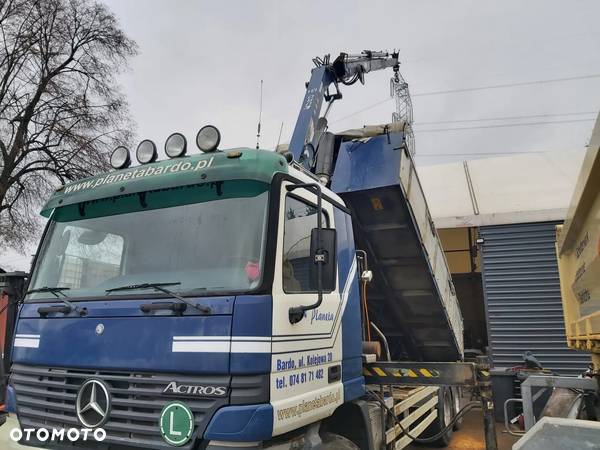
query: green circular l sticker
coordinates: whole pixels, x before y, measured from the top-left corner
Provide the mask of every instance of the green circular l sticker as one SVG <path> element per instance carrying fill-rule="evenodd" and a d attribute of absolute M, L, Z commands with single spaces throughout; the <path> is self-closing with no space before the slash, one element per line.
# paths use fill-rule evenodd
<path fill-rule="evenodd" d="M 194 417 L 192 412 L 184 403 L 176 401 L 168 404 L 164 407 L 161 413 L 159 422 L 161 434 L 164 440 L 171 445 L 175 446 L 179 446 L 183 445 L 189 441 L 192 435 L 194 427 Z"/>

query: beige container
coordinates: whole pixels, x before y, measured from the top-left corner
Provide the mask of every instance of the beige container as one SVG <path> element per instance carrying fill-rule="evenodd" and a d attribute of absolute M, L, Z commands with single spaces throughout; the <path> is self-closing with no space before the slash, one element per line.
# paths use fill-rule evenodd
<path fill-rule="evenodd" d="M 600 370 L 600 149 L 600 119 L 593 131 L 591 142 L 582 166 L 565 224 L 557 226 L 557 253 L 566 333 L 569 347 L 591 352 L 596 372 Z"/>

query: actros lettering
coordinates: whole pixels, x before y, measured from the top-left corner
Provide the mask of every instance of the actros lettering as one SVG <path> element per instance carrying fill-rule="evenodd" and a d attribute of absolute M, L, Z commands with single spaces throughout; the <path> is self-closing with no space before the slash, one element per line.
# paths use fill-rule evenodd
<path fill-rule="evenodd" d="M 163 391 L 164 394 L 194 395 L 201 396 L 208 396 L 221 397 L 227 395 L 227 387 L 221 386 L 210 386 L 194 385 L 178 384 L 174 380 L 167 385 Z"/>

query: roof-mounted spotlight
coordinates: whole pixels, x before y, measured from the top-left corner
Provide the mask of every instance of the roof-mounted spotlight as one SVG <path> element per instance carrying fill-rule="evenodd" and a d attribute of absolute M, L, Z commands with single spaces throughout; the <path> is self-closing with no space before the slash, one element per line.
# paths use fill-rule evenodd
<path fill-rule="evenodd" d="M 138 146 L 136 152 L 136 158 L 140 164 L 145 164 L 153 162 L 157 159 L 157 151 L 156 146 L 154 142 L 150 140 L 143 140 Z"/>
<path fill-rule="evenodd" d="M 216 150 L 220 142 L 221 136 L 219 130 L 214 126 L 210 125 L 206 125 L 200 129 L 196 137 L 196 143 L 199 149 L 204 152 L 212 152 Z"/>
<path fill-rule="evenodd" d="M 131 162 L 131 159 L 129 151 L 125 146 L 119 146 L 112 151 L 110 158 L 110 162 L 111 166 L 115 169 L 124 169 L 130 166 Z"/>
<path fill-rule="evenodd" d="M 185 155 L 187 150 L 187 142 L 185 137 L 180 133 L 177 132 L 170 135 L 165 142 L 165 148 L 164 146 L 165 154 L 170 158 L 181 157 Z"/>

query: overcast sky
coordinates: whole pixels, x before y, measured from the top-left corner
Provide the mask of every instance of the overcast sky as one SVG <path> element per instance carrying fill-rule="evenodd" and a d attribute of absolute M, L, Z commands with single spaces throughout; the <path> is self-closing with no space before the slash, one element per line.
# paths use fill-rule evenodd
<path fill-rule="evenodd" d="M 511 152 L 582 150 L 587 142 L 600 101 L 600 34 L 597 23 L 600 12 L 599 0 L 479 1 L 287 1 L 109 0 L 105 2 L 116 13 L 124 30 L 139 44 L 140 55 L 131 62 L 131 70 L 122 77 L 123 88 L 129 100 L 139 139 L 152 138 L 161 150 L 168 134 L 180 130 L 192 143 L 198 128 L 211 122 L 222 131 L 222 148 L 255 145 L 261 78 L 264 82 L 263 114 L 261 148 L 274 148 L 283 121 L 282 143 L 289 140 L 315 56 L 355 53 L 363 49 L 384 50 L 400 49 L 401 69 L 413 95 L 417 165 L 433 164 Z M 366 74 L 366 85 L 343 86 L 344 99 L 334 105 L 330 118 L 331 129 L 337 130 L 390 121 L 395 103 L 388 101 L 391 70 Z M 424 95 L 439 91 L 586 76 L 590 78 L 456 93 Z M 27 269 L 29 259 L 11 253 L 4 264 L 13 269 Z M 563 123 L 509 127 L 504 125 L 551 121 Z M 484 127 L 450 132 L 447 128 Z M 538 116 L 487 121 L 481 119 Z"/>

